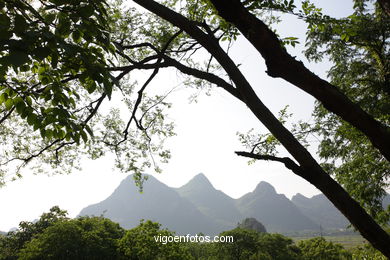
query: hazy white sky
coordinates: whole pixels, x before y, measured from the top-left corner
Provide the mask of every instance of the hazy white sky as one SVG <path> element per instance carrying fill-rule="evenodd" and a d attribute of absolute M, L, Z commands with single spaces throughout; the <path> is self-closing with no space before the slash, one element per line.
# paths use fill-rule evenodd
<path fill-rule="evenodd" d="M 177 187 L 186 183 L 195 175 L 201 172 L 205 174 L 216 188 L 235 198 L 253 190 L 260 181 L 266 181 L 272 184 L 278 193 L 282 193 L 290 197 L 299 192 L 307 196 L 311 196 L 320 193 L 313 186 L 286 169 L 282 164 L 271 162 L 258 162 L 248 167 L 247 159 L 237 157 L 233 152 L 243 149 L 237 139 L 236 131 L 245 132 L 252 128 L 265 131 L 264 127 L 255 119 L 247 108 L 219 89 L 214 90 L 211 96 L 200 96 L 198 104 L 188 104 L 188 90 L 177 90 L 170 99 L 174 104 L 169 117 L 175 120 L 177 136 L 169 140 L 167 144 L 172 153 L 172 158 L 168 165 L 163 165 L 164 172 L 156 177 L 169 186 Z M 100 160 L 83 162 L 83 171 L 64 176 L 39 176 L 29 173 L 22 179 L 11 183 L 0 189 L 0 230 L 5 231 L 17 226 L 20 221 L 34 219 L 54 205 L 58 205 L 69 212 L 72 217 L 77 215 L 83 207 L 99 202 L 111 194 L 115 188 L 126 175 L 113 170 L 112 158 L 108 157 Z M 240 39 L 231 51 L 231 55 L 237 63 L 242 63 L 241 69 L 255 88 L 263 102 L 275 113 L 287 105 L 291 106 L 288 110 L 294 114 L 294 120 L 310 120 L 314 101 L 311 97 L 282 80 L 272 79 L 265 74 L 265 66 L 261 57 L 244 39 Z M 288 17 L 280 27 L 282 36 L 299 36 L 302 43 L 305 30 L 304 24 Z M 347 14 L 351 7 L 350 1 L 342 1 L 317 1 L 318 5 L 335 15 Z M 174 72 L 168 71 L 157 79 L 155 84 L 171 85 L 176 83 L 177 77 Z M 312 64 L 308 66 L 316 73 L 323 77 L 329 64 Z M 289 52 L 303 60 L 301 45 Z"/>

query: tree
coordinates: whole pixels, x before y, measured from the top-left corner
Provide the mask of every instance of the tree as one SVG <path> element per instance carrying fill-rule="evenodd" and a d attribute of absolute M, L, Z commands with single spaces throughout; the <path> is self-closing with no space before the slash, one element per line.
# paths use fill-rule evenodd
<path fill-rule="evenodd" d="M 216 246 L 217 248 L 217 243 L 201 243 L 192 242 L 184 244 L 184 246 L 189 253 L 194 259 L 211 260 L 215 260 L 222 259 L 218 257 Z"/>
<path fill-rule="evenodd" d="M 232 230 L 223 232 L 219 236 L 233 236 L 235 242 L 231 243 L 219 243 L 216 245 L 217 257 L 220 259 L 233 260 L 238 260 L 249 259 L 252 255 L 256 254 L 258 248 L 257 246 L 257 242 L 259 235 L 256 231 L 238 228 Z"/>
<path fill-rule="evenodd" d="M 352 259 L 363 260 L 363 259 L 382 260 L 386 260 L 387 258 L 377 250 L 375 250 L 372 246 L 368 245 L 363 245 L 365 246 L 360 246 L 351 250 L 352 255 Z"/>
<path fill-rule="evenodd" d="M 0 238 L 0 259 L 17 259 L 19 251 L 24 247 L 26 243 L 32 240 L 33 238 L 42 233 L 49 227 L 56 223 L 68 220 L 66 211 L 62 210 L 57 206 L 53 206 L 48 213 L 43 213 L 38 221 L 32 222 L 24 221 L 19 223 L 19 229 L 15 231 L 8 232 L 6 236 Z"/>
<path fill-rule="evenodd" d="M 20 250 L 18 259 L 118 259 L 118 255 L 117 251 L 119 239 L 123 236 L 124 230 L 116 223 L 104 218 L 98 217 L 83 217 L 66 221 L 58 222 L 44 230 L 44 231 L 25 244 L 24 248 Z"/>
<path fill-rule="evenodd" d="M 280 234 L 274 234 L 264 233 L 260 235 L 258 243 L 258 252 L 257 256 L 263 256 L 268 256 L 268 259 L 282 260 L 285 259 L 302 259 L 301 253 L 298 247 L 294 245 L 293 240 L 284 236 Z M 259 259 L 263 259 L 262 257 Z"/>
<path fill-rule="evenodd" d="M 310 60 L 319 61 L 326 55 L 332 61 L 333 65 L 328 74 L 331 83 L 338 86 L 341 91 L 357 104 L 371 115 L 388 125 L 390 121 L 388 113 L 390 101 L 390 94 L 389 90 L 390 78 L 389 49 L 385 42 L 390 37 L 390 18 L 377 8 L 376 12 L 370 14 L 364 5 L 356 3 L 354 13 L 346 19 L 336 19 L 324 16 L 320 11 L 313 11 L 311 16 L 316 15 L 322 17 L 319 22 L 312 19 L 309 26 L 306 55 Z M 386 190 L 389 186 L 387 179 L 390 174 L 390 164 L 377 149 L 373 148 L 366 137 L 347 122 L 327 111 L 321 104 L 317 103 L 314 113 L 316 124 L 306 131 L 317 132 L 321 137 L 319 152 L 320 157 L 324 159 L 324 163 L 351 195 L 355 198 L 378 220 L 385 224 L 389 219 L 388 213 L 382 212 L 382 199 L 387 194 Z M 362 185 L 359 181 L 363 179 L 376 179 L 368 184 Z"/>
<path fill-rule="evenodd" d="M 217 255 L 218 259 L 224 259 L 228 260 L 232 259 L 236 260 L 245 259 L 273 259 L 277 260 L 290 259 L 301 259 L 300 250 L 294 245 L 292 240 L 279 234 L 259 233 L 253 230 L 237 228 L 229 231 L 222 232 L 220 236 L 234 236 L 234 243 L 220 243 L 216 244 Z"/>
<path fill-rule="evenodd" d="M 142 165 L 142 158 L 148 157 L 150 152 L 167 159 L 170 155 L 159 148 L 158 143 L 151 142 L 148 132 L 127 128 L 124 140 L 120 141 L 125 122 L 116 119 L 119 113 L 117 109 L 102 117 L 98 111 L 104 100 L 111 99 L 114 86 L 126 74 L 121 74 L 114 77 L 109 69 L 115 57 L 115 47 L 109 39 L 113 36 L 109 30 L 116 14 L 107 14 L 108 6 L 104 0 L 64 1 L 60 0 L 40 1 L 38 7 L 25 0 L 9 0 L 0 2 L 0 45 L 0 95 L 1 117 L 0 142 L 2 147 L 0 159 L 0 176 L 2 185 L 8 173 L 12 173 L 12 178 L 20 177 L 20 170 L 27 165 L 34 166 L 36 171 L 45 171 L 44 164 L 48 164 L 59 172 L 69 172 L 77 166 L 81 153 L 93 159 L 99 158 L 109 151 L 113 152 L 119 157 L 125 157 L 126 161 L 118 159 L 117 167 L 138 172 L 137 177 L 141 178 L 139 169 Z M 144 112 L 143 123 L 149 126 L 148 131 L 154 131 L 155 136 L 171 135 L 170 125 L 161 122 L 161 107 L 167 105 L 159 98 L 144 97 L 143 102 L 135 106 Z M 123 87 L 114 90 L 122 89 L 127 95 L 132 92 L 131 86 Z M 134 104 L 126 99 L 124 104 L 131 109 Z M 109 145 L 120 142 L 122 146 Z M 42 162 L 32 165 L 37 159 Z M 134 149 L 128 149 L 129 142 Z"/>
<path fill-rule="evenodd" d="M 164 230 L 160 229 L 160 224 L 149 220 L 147 221 L 141 221 L 140 225 L 132 229 L 128 230 L 119 243 L 119 251 L 123 257 L 123 259 L 137 259 L 141 260 L 156 259 L 190 259 L 190 255 L 186 248 L 179 243 L 173 242 L 156 241 L 158 236 L 163 237 L 174 236 L 174 233 L 165 229 Z"/>
<path fill-rule="evenodd" d="M 323 237 L 311 238 L 313 239 L 303 240 L 298 242 L 298 246 L 302 253 L 303 259 L 308 260 L 312 260 L 316 259 L 323 260 L 332 260 L 351 259 L 351 254 L 345 250 L 342 246 L 338 244 L 334 244 L 333 242 L 326 241 Z"/>
<path fill-rule="evenodd" d="M 228 2 L 221 0 L 210 0 L 217 10 L 219 15 L 232 24 L 243 34 L 262 55 L 266 62 L 268 75 L 272 77 L 281 77 L 314 97 L 323 104 L 325 108 L 339 116 L 364 133 L 371 141 L 374 146 L 379 149 L 386 158 L 390 161 L 390 151 L 389 147 L 390 141 L 390 134 L 389 130 L 384 124 L 377 121 L 355 104 L 353 103 L 334 86 L 318 77 L 308 69 L 300 62 L 287 53 L 285 49 L 280 44 L 280 42 L 276 35 L 259 19 L 255 15 L 251 14 L 246 6 L 238 0 L 229 0 Z M 251 6 L 251 8 L 256 7 L 256 3 Z"/>
<path fill-rule="evenodd" d="M 213 84 L 220 87 L 245 104 L 251 111 L 269 130 L 273 136 L 268 135 L 266 140 L 258 139 L 253 145 L 251 152 L 241 152 L 237 154 L 256 159 L 278 161 L 322 191 L 374 247 L 389 257 L 390 237 L 315 159 L 297 139 L 266 107 L 233 61 L 218 42 L 223 39 L 234 40 L 241 32 L 265 58 L 269 76 L 281 77 L 317 98 L 325 108 L 339 116 L 364 134 L 385 158 L 390 159 L 390 132 L 387 126 L 354 103 L 334 85 L 316 76 L 287 53 L 281 46 L 289 41 L 282 41 L 258 18 L 264 8 L 290 11 L 295 8 L 294 1 L 243 1 L 236 0 L 186 1 L 180 9 L 174 0 L 160 4 L 152 0 L 133 1 L 160 17 L 139 15 L 133 8 L 128 12 L 113 8 L 108 15 L 103 12 L 105 1 L 84 1 L 85 13 L 74 7 L 76 2 L 42 1 L 43 6 L 37 11 L 23 1 L 17 1 L 20 5 L 14 8 L 13 1 L 6 1 L 2 8 L 2 21 L 5 25 L 5 43 L 2 55 L 6 57 L 2 85 L 3 145 L 15 148 L 5 153 L 3 165 L 21 160 L 23 166 L 34 158 L 41 157 L 43 161 L 56 165 L 72 166 L 80 151 L 96 158 L 111 150 L 118 156 L 117 165 L 122 169 L 135 171 L 139 180 L 143 169 L 152 163 L 141 160 L 149 158 L 153 163 L 155 154 L 163 160 L 169 158 L 169 153 L 161 149 L 161 141 L 172 134 L 172 126 L 164 120 L 163 107 L 168 105 L 161 96 L 150 98 L 145 97 L 145 90 L 161 68 L 173 67 L 195 79 L 192 83 L 200 87 Z M 14 34 L 22 38 L 29 30 L 19 33 L 18 16 L 28 17 L 35 32 L 47 28 L 43 36 L 54 34 L 62 44 L 54 44 L 43 58 L 28 53 L 20 54 L 20 46 L 14 50 Z M 127 122 L 119 120 L 120 114 L 115 111 L 104 118 L 96 115 L 103 100 L 112 96 L 113 91 L 121 92 L 131 112 Z M 124 76 L 137 69 L 153 69 L 152 74 L 138 90 L 135 101 L 129 100 L 129 94 L 134 93 L 134 85 L 124 83 Z M 207 50 L 212 58 L 203 66 L 192 58 L 192 53 L 202 48 Z M 97 31 L 97 35 L 78 38 L 79 24 L 91 24 Z M 22 138 L 19 133 L 14 134 L 15 124 L 24 121 L 24 129 L 39 129 L 39 134 L 32 134 Z M 292 157 L 279 158 L 273 153 L 276 139 L 285 147 Z M 58 74 L 55 59 L 57 49 L 70 59 L 61 59 L 65 73 Z M 86 48 L 96 51 L 95 55 L 80 65 L 72 57 L 81 57 Z M 25 79 L 30 76 L 36 79 L 40 92 L 28 93 L 30 82 Z M 30 64 L 31 60 L 37 61 L 38 71 L 31 65 L 26 76 L 18 68 Z M 54 13 L 53 25 L 44 20 L 47 10 Z M 104 28 L 115 23 L 117 31 L 112 30 L 108 37 Z M 304 0 L 302 16 L 310 18 L 305 12 L 310 5 Z M 220 67 L 228 76 L 217 76 Z M 101 8 L 94 12 L 90 7 L 96 4 Z M 69 99 L 79 92 L 84 93 L 73 99 L 75 104 Z M 58 27 L 62 28 L 57 34 L 54 28 Z M 52 77 L 59 79 L 53 84 Z M 13 64 L 14 56 L 19 62 Z M 49 76 L 45 77 L 48 65 Z M 80 146 L 81 138 L 85 147 Z M 36 48 L 37 41 L 31 45 Z M 53 92 L 52 88 L 61 90 Z"/>

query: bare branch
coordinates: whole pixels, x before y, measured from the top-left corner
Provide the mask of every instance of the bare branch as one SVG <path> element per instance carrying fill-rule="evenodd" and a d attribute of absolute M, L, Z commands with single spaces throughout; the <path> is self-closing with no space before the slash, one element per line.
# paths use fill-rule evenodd
<path fill-rule="evenodd" d="M 279 157 L 268 155 L 262 155 L 241 151 L 237 151 L 239 152 L 234 152 L 239 156 L 241 156 L 250 158 L 258 160 L 266 160 L 280 162 L 284 164 L 286 168 L 290 169 L 291 170 L 296 174 L 302 177 L 303 171 L 302 167 L 295 163 L 291 158 L 285 157 Z"/>
<path fill-rule="evenodd" d="M 123 133 L 124 133 L 124 138 L 116 145 L 118 145 L 127 140 L 128 136 L 128 130 L 133 119 L 139 129 L 144 131 L 145 130 L 139 122 L 137 120 L 135 115 L 142 100 L 142 96 L 144 91 L 146 88 L 157 74 L 159 72 L 160 66 L 156 66 L 156 67 L 153 72 L 147 80 L 143 85 L 138 92 L 138 96 L 133 109 L 132 114 L 127 124 Z M 162 54 L 166 51 L 172 41 L 182 33 L 182 30 L 180 30 L 172 36 L 167 42 L 162 49 L 160 53 L 160 55 L 156 63 L 157 64 L 161 63 L 163 56 Z M 146 132 L 144 133 L 150 138 Z"/>
<path fill-rule="evenodd" d="M 0 120 L 0 125 L 10 116 L 15 109 L 15 106 L 14 106 L 8 111 L 9 112 L 5 114 Z"/>

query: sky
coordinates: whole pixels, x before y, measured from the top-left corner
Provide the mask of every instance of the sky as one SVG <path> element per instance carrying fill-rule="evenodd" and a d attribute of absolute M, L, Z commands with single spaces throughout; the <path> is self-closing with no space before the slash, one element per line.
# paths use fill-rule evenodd
<path fill-rule="evenodd" d="M 189 91 L 179 86 L 168 99 L 174 104 L 168 116 L 175 122 L 176 136 L 167 141 L 167 147 L 171 150 L 172 158 L 168 164 L 162 165 L 163 173 L 153 176 L 170 187 L 180 187 L 200 172 L 205 174 L 215 188 L 220 190 L 235 199 L 253 190 L 260 181 L 266 181 L 275 187 L 276 191 L 290 198 L 297 193 L 310 197 L 320 192 L 316 188 L 288 170 L 281 163 L 260 161 L 248 166 L 248 159 L 236 156 L 233 152 L 244 149 L 238 141 L 237 132 L 246 132 L 252 128 L 266 134 L 266 129 L 259 123 L 246 107 L 220 89 L 213 90 L 210 96 L 200 95 L 197 103 L 189 103 Z M 95 161 L 84 160 L 82 171 L 76 171 L 69 175 L 52 176 L 36 175 L 27 171 L 22 179 L 9 183 L 0 189 L 0 231 L 6 231 L 17 226 L 20 221 L 37 219 L 43 212 L 47 212 L 52 206 L 57 205 L 69 212 L 69 216 L 74 217 L 85 207 L 103 200 L 110 195 L 119 184 L 128 174 L 118 172 L 113 167 L 113 158 L 109 156 Z M 262 100 L 275 114 L 289 104 L 288 112 L 293 113 L 292 121 L 302 120 L 311 122 L 314 99 L 297 88 L 282 80 L 269 78 L 265 72 L 266 68 L 262 58 L 245 39 L 240 38 L 229 53 L 235 62 L 242 64 L 240 68 Z M 287 16 L 282 24 L 277 27 L 282 36 L 298 36 L 303 44 L 305 29 L 304 24 Z M 348 14 L 352 4 L 346 1 L 327 0 L 329 1 L 317 1 L 319 6 L 324 8 L 324 12 L 337 16 Z M 324 78 L 330 64 L 325 62 L 320 64 L 309 64 L 302 56 L 302 44 L 293 49 L 289 48 L 289 52 L 303 61 L 314 72 Z M 180 79 L 174 71 L 169 70 L 157 76 L 154 87 L 168 87 L 177 85 Z M 315 148 L 310 149 L 315 156 Z M 313 138 L 313 147 L 317 143 Z"/>

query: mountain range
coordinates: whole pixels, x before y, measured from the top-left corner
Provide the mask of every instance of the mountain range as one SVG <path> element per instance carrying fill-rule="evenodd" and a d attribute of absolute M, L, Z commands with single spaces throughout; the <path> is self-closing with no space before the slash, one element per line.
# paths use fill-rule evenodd
<path fill-rule="evenodd" d="M 285 195 L 277 193 L 272 185 L 264 181 L 260 182 L 254 190 L 237 199 L 233 199 L 221 191 L 214 188 L 204 174 L 198 174 L 186 184 L 179 188 L 172 188 L 162 183 L 152 176 L 144 183 L 143 193 L 139 192 L 138 187 L 135 186 L 131 175 L 124 179 L 109 197 L 102 201 L 82 209 L 79 215 L 98 216 L 102 215 L 118 223 L 125 228 L 132 228 L 138 225 L 141 219 L 149 219 L 161 223 L 163 228 L 167 228 L 179 234 L 197 234 L 201 232 L 208 235 L 214 235 L 233 228 L 243 219 L 251 217 L 255 218 L 263 224 L 268 232 L 275 232 L 284 233 L 300 231 L 318 231 L 322 229 L 344 229 L 350 224 L 347 220 L 333 205 L 325 196 L 321 194 L 308 198 L 300 194 L 295 195 L 290 201 Z"/>

